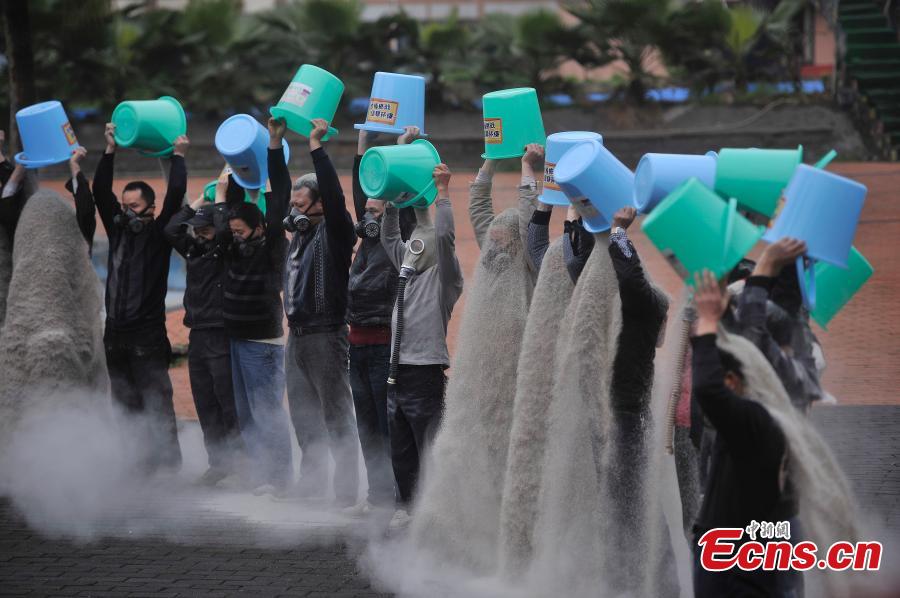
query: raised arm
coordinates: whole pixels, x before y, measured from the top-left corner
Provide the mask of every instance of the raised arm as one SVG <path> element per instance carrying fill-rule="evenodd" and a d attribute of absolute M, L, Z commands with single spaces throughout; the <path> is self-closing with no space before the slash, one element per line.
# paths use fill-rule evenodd
<path fill-rule="evenodd" d="M 352 219 L 345 206 L 345 199 L 338 175 L 331 161 L 322 144 L 322 139 L 328 130 L 328 122 L 322 119 L 313 119 L 314 128 L 310 133 L 309 142 L 321 200 L 327 234 L 332 241 L 342 244 L 351 252 L 356 239 L 353 227 Z"/>
<path fill-rule="evenodd" d="M 171 162 L 168 185 L 161 212 L 157 219 L 160 226 L 164 228 L 179 209 L 183 202 L 187 189 L 187 175 L 185 157 L 186 152 L 189 146 L 189 140 L 186 135 L 181 135 L 174 141 L 174 151 L 170 161 Z"/>
<path fill-rule="evenodd" d="M 286 131 L 286 124 L 284 120 L 270 117 L 268 121 L 268 126 L 270 138 L 267 157 L 268 174 L 271 185 L 271 190 L 266 196 L 266 210 L 267 240 L 284 237 L 283 219 L 287 216 L 291 190 L 291 180 L 284 158 L 282 140 Z"/>
<path fill-rule="evenodd" d="M 538 198 L 537 172 L 543 170 L 544 148 L 539 144 L 530 144 L 526 146 L 526 151 L 521 160 L 521 178 L 518 190 L 518 203 L 520 226 L 521 231 L 526 229 L 538 204 Z"/>
<path fill-rule="evenodd" d="M 15 166 L 6 157 L 2 150 L 2 146 L 5 142 L 5 131 L 0 130 L 0 188 L 5 186 L 13 172 Z"/>
<path fill-rule="evenodd" d="M 446 304 L 452 305 L 462 292 L 463 278 L 459 262 L 455 252 L 455 230 L 453 214 L 449 193 L 450 169 L 444 164 L 439 164 L 434 170 L 434 177 L 438 191 L 438 198 L 435 204 L 436 210 L 434 222 L 436 249 L 436 262 L 442 287 L 442 296 Z"/>
<path fill-rule="evenodd" d="M 206 201 L 201 197 L 195 200 L 189 205 L 183 206 L 169 221 L 164 230 L 165 237 L 175 250 L 183 257 L 187 257 L 187 253 L 193 244 L 193 240 L 188 232 L 187 223 L 195 214 L 197 209 Z"/>
<path fill-rule="evenodd" d="M 382 219 L 381 234 L 381 243 L 385 250 L 395 269 L 400 270 L 405 252 L 405 245 L 401 238 L 400 224 L 399 219 L 399 210 L 393 203 L 389 202 L 385 205 L 385 211 Z"/>
<path fill-rule="evenodd" d="M 98 164 L 92 184 L 93 196 L 99 215 L 108 235 L 115 231 L 114 218 L 122 212 L 121 207 L 112 189 L 113 183 L 114 161 L 116 146 L 114 138 L 115 125 L 111 123 L 106 123 L 105 136 L 107 144 L 105 151 Z"/>
<path fill-rule="evenodd" d="M 634 246 L 628 238 L 626 231 L 633 222 L 636 216 L 636 208 L 628 207 L 618 210 L 613 216 L 613 231 L 610 235 L 608 250 L 614 266 L 618 281 L 623 310 L 648 315 L 664 312 L 668 306 L 661 306 L 657 295 L 653 290 L 644 272 L 640 259 Z"/>
<path fill-rule="evenodd" d="M 529 222 L 527 230 L 527 254 L 535 271 L 539 271 L 542 263 L 543 258 L 549 246 L 549 224 L 551 215 L 552 206 L 547 204 L 539 203 Z"/>
<path fill-rule="evenodd" d="M 475 179 L 470 185 L 469 200 L 469 214 L 478 247 L 481 248 L 486 234 L 495 215 L 492 203 L 492 180 L 496 166 L 496 160 L 486 159 Z"/>
<path fill-rule="evenodd" d="M 76 219 L 79 229 L 89 246 L 89 254 L 92 250 L 92 244 L 96 227 L 96 212 L 93 198 L 88 181 L 81 172 L 80 163 L 86 154 L 86 149 L 80 146 L 74 150 L 69 162 L 71 177 L 65 184 L 66 188 L 73 194 L 76 212 Z"/>
<path fill-rule="evenodd" d="M 366 130 L 360 130 L 358 136 L 357 153 L 354 160 L 352 176 L 352 185 L 354 209 L 356 220 L 360 221 L 363 219 L 365 211 L 365 205 L 368 199 L 361 186 L 359 178 L 359 167 L 363 156 L 369 148 L 374 135 Z"/>

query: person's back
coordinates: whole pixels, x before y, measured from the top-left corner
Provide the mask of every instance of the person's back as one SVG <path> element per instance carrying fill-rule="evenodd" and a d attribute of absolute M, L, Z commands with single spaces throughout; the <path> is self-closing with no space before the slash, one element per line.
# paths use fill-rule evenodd
<path fill-rule="evenodd" d="M 743 571 L 735 567 L 723 572 L 711 572 L 700 566 L 703 533 L 715 528 L 745 529 L 753 522 L 786 522 L 795 519 L 798 513 L 798 505 L 789 476 L 790 463 L 784 433 L 767 409 L 757 402 L 744 397 L 745 381 L 741 364 L 733 355 L 717 349 L 716 334 L 725 306 L 722 291 L 712 273 L 706 272 L 702 278 L 698 276 L 694 299 L 698 316 L 697 326 L 692 342 L 693 389 L 697 402 L 716 433 L 703 501 L 694 527 L 695 543 L 694 590 L 697 597 L 718 596 L 741 591 L 741 595 L 790 596 L 797 581 L 791 572 Z"/>

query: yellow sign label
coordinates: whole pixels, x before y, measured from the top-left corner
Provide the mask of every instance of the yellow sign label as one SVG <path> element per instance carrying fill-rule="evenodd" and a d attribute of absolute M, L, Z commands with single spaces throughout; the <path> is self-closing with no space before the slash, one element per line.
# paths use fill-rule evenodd
<path fill-rule="evenodd" d="M 371 98 L 368 111 L 367 121 L 393 126 L 396 124 L 397 117 L 399 106 L 398 102 L 376 98 Z"/>
<path fill-rule="evenodd" d="M 490 144 L 503 144 L 502 119 L 500 118 L 484 118 L 484 135 L 485 143 Z"/>
<path fill-rule="evenodd" d="M 552 190 L 561 191 L 560 187 L 555 183 L 554 173 L 556 164 L 555 163 L 545 162 L 544 171 L 544 181 L 543 185 L 544 189 L 548 189 Z"/>
<path fill-rule="evenodd" d="M 62 125 L 62 129 L 65 136 L 69 145 L 73 145 L 77 143 L 77 140 L 72 127 L 68 121 Z"/>

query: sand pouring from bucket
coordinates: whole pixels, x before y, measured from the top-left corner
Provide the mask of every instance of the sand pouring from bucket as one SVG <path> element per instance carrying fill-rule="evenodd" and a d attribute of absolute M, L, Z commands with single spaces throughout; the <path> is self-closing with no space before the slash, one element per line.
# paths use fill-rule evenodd
<path fill-rule="evenodd" d="M 496 91 L 485 94 L 482 99 L 485 151 L 481 157 L 487 159 L 498 159 L 517 158 L 524 155 L 526 145 L 533 143 L 545 145 L 546 137 L 540 107 L 535 89 L 531 88 L 516 88 Z"/>
<path fill-rule="evenodd" d="M 569 149 L 558 162 L 555 169 L 555 180 L 582 217 L 585 229 L 593 233 L 601 232 L 608 229 L 616 211 L 623 207 L 633 207 L 634 174 L 610 152 L 596 140 L 590 140 L 576 145 Z"/>
<path fill-rule="evenodd" d="M 36 104 L 20 109 L 16 114 L 16 121 L 24 150 L 15 156 L 15 161 L 28 169 L 37 168 L 68 161 L 78 144 L 76 137 L 63 107 L 59 101 L 52 100 Z"/>
<path fill-rule="evenodd" d="M 174 141 L 178 136 L 185 135 L 187 130 L 186 116 L 182 107 L 178 100 L 169 96 L 162 96 L 155 100 L 123 101 L 114 110 L 111 120 L 115 127 L 115 141 L 118 146 L 137 149 L 143 154 L 152 157 L 161 157 L 169 155 L 174 151 Z"/>
<path fill-rule="evenodd" d="M 866 259 L 856 248 L 851 247 L 846 270 L 824 262 L 816 263 L 814 271 L 818 290 L 816 304 L 810 316 L 824 329 L 833 318 L 851 299 L 855 295 L 874 273 L 874 269 Z"/>
<path fill-rule="evenodd" d="M 568 150 L 579 143 L 594 140 L 602 144 L 602 136 L 598 133 L 582 131 L 573 131 L 554 133 L 547 137 L 542 194 L 537 198 L 543 203 L 550 205 L 569 206 L 571 202 L 555 181 L 555 168 L 557 163 Z"/>
<path fill-rule="evenodd" d="M 703 155 L 695 155 L 648 153 L 642 157 L 635 171 L 634 194 L 634 202 L 639 211 L 646 214 L 651 212 L 665 197 L 689 178 L 695 177 L 708 187 L 713 188 L 715 181 L 717 154 L 711 151 Z"/>
<path fill-rule="evenodd" d="M 788 236 L 804 241 L 807 245 L 806 257 L 812 262 L 824 262 L 840 268 L 846 268 L 853 240 L 867 191 L 866 186 L 845 177 L 808 165 L 799 165 L 785 192 L 785 204 L 774 224 L 765 234 L 764 240 L 771 243 Z M 796 263 L 801 290 L 807 307 L 813 311 L 816 301 L 816 279 L 812 271 L 813 267 L 802 255 Z"/>
<path fill-rule="evenodd" d="M 216 148 L 232 169 L 232 176 L 237 183 L 246 189 L 264 189 L 268 178 L 268 151 L 269 135 L 268 130 L 253 117 L 246 114 L 239 114 L 226 119 L 219 127 L 215 136 Z M 282 144 L 285 162 L 289 161 L 290 151 L 286 140 L 282 139 Z"/>
<path fill-rule="evenodd" d="M 441 162 L 438 152 L 428 140 L 418 139 L 411 144 L 373 147 L 367 150 L 360 161 L 359 174 L 361 187 L 367 197 L 392 201 L 398 208 L 409 207 L 426 208 L 434 202 L 437 196 L 437 190 L 432 176 L 434 168 Z"/>
<path fill-rule="evenodd" d="M 763 149 L 750 148 L 746 149 L 724 148 L 719 152 L 715 177 L 715 190 L 726 198 L 735 197 L 742 208 L 770 218 L 774 215 L 781 195 L 791 178 L 797 166 L 801 164 L 803 154 L 802 145 L 795 150 Z"/>
<path fill-rule="evenodd" d="M 424 132 L 425 106 L 425 79 L 421 76 L 384 72 L 375 72 L 365 124 L 354 124 L 354 128 L 378 133 L 403 134 L 406 127 L 413 126 L 419 128 L 421 138 L 427 136 Z"/>
<path fill-rule="evenodd" d="M 344 90 L 344 83 L 331 73 L 314 65 L 304 64 L 299 69 L 276 105 L 270 108 L 272 117 L 284 119 L 289 129 L 308 138 L 313 127 L 312 120 L 323 119 L 330 123 L 332 122 Z M 338 130 L 330 126 L 328 132 L 322 140 L 326 140 L 338 134 Z"/>
<path fill-rule="evenodd" d="M 725 276 L 752 248 L 763 233 L 762 229 L 752 224 L 737 212 L 737 201 L 725 201 L 696 178 L 691 178 L 667 196 L 642 223 L 642 229 L 651 241 L 668 259 L 688 284 L 693 284 L 693 275 L 709 268 L 718 278 Z"/>

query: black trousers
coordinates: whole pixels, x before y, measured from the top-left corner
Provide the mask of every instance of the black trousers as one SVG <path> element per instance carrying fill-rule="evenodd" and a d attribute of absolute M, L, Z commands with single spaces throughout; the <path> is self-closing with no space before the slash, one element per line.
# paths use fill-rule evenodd
<path fill-rule="evenodd" d="M 129 417 L 129 425 L 135 428 L 127 430 L 145 468 L 152 471 L 161 467 L 178 468 L 182 462 L 173 402 L 173 390 L 168 371 L 171 349 L 164 324 L 137 332 L 121 333 L 107 328 L 104 337 L 105 350 L 113 400 Z"/>
<path fill-rule="evenodd" d="M 214 469 L 231 470 L 235 466 L 234 459 L 242 447 L 235 406 L 231 367 L 230 342 L 222 328 L 192 329 L 189 337 L 188 364 L 191 389 L 208 456 L 209 466 Z"/>
<path fill-rule="evenodd" d="M 368 501 L 374 505 L 392 505 L 395 500 L 395 490 L 394 475 L 391 468 L 390 438 L 387 414 L 387 383 L 390 355 L 390 345 L 373 345 L 359 346 L 351 344 L 349 349 L 350 381 L 355 409 L 357 428 L 367 472 L 368 488 Z"/>
<path fill-rule="evenodd" d="M 388 385 L 388 418 L 392 465 L 397 485 L 399 506 L 408 508 L 413 499 L 422 463 L 440 424 L 443 411 L 445 386 L 447 380 L 441 365 L 399 365 L 396 384 Z"/>

